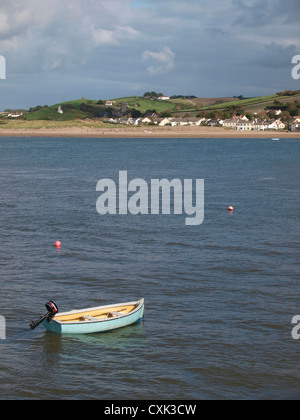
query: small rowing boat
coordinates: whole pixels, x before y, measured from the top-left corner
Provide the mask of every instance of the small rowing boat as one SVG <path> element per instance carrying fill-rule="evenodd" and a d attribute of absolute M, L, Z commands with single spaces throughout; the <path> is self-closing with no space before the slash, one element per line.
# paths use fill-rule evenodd
<path fill-rule="evenodd" d="M 132 302 L 83 309 L 81 310 L 74 310 L 62 313 L 58 313 L 58 309 L 54 302 L 49 302 L 46 306 L 49 311 L 49 303 L 52 307 L 46 316 L 36 323 L 31 323 L 31 329 L 37 328 L 35 327 L 42 323 L 46 330 L 58 334 L 89 334 L 109 331 L 130 325 L 140 321 L 144 315 L 144 299 Z"/>

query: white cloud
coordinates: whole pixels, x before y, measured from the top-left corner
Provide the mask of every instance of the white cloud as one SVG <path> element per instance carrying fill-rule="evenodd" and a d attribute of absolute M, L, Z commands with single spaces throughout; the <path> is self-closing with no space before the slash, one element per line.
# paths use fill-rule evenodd
<path fill-rule="evenodd" d="M 54 62 L 53 68 L 58 68 L 69 61 L 69 67 L 74 64 L 73 57 L 81 56 L 83 60 L 96 48 L 100 46 L 117 46 L 129 40 L 133 40 L 138 37 L 139 33 L 133 26 L 128 24 L 129 18 L 124 22 L 124 15 L 128 15 L 130 4 L 129 0 L 81 0 L 27 0 L 25 5 L 23 0 L 0 0 L 0 53 L 12 53 L 12 48 L 24 57 L 25 51 L 31 55 L 30 61 L 35 63 L 35 56 L 39 55 L 40 69 L 47 67 L 50 61 Z"/>
<path fill-rule="evenodd" d="M 48 25 L 53 19 L 58 9 L 59 4 L 59 0 L 52 0 L 50 8 L 46 1 L 40 3 L 36 0 L 27 0 L 25 5 L 23 0 L 14 0 L 8 1 L 4 0 L 0 0 L 0 29 L 1 41 L 2 41 L 13 36 L 24 36 L 24 33 L 28 33 L 33 27 L 37 27 L 41 29 Z"/>
<path fill-rule="evenodd" d="M 120 45 L 121 42 L 125 40 L 132 39 L 136 38 L 138 35 L 140 33 L 133 28 L 129 26 L 121 26 L 117 25 L 111 30 L 106 29 L 102 28 L 96 29 L 93 24 L 90 29 L 91 29 L 91 33 L 96 46 L 107 45 Z"/>
<path fill-rule="evenodd" d="M 7 79 L 1 87 L 7 87 L 12 80 L 16 81 L 16 91 L 21 93 L 24 79 L 27 75 L 32 85 L 30 98 L 31 104 L 35 105 L 37 95 L 36 80 L 40 81 L 40 90 L 55 96 L 55 90 L 61 92 L 62 86 L 66 86 L 64 93 L 72 99 L 77 89 L 81 96 L 88 96 L 89 88 L 92 96 L 97 85 L 98 97 L 129 96 L 133 86 L 141 86 L 141 93 L 146 90 L 163 91 L 167 94 L 188 93 L 204 96 L 241 94 L 247 95 L 254 94 L 255 86 L 263 93 L 261 86 L 270 86 L 271 91 L 292 89 L 296 82 L 290 76 L 292 54 L 299 53 L 299 0 L 231 0 L 227 2 L 196 0 L 28 0 L 0 0 L 0 55 L 5 56 L 7 63 Z M 53 84 L 49 89 L 49 81 L 56 78 L 61 82 L 60 86 Z M 247 86 L 253 86 L 252 92 L 247 92 Z M 246 86 L 243 92 L 236 86 Z"/>
<path fill-rule="evenodd" d="M 150 75 L 155 75 L 160 74 L 167 73 L 174 69 L 175 65 L 174 58 L 175 60 L 175 54 L 170 48 L 166 46 L 159 52 L 155 52 L 148 50 L 144 51 L 142 55 L 143 61 L 152 63 L 147 69 Z"/>

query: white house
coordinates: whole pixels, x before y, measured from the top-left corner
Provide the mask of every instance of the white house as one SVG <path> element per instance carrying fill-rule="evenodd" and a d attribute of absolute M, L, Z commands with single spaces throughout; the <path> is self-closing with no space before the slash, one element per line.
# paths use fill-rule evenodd
<path fill-rule="evenodd" d="M 253 124 L 248 119 L 246 120 L 241 120 L 237 121 L 236 127 L 238 131 L 251 131 L 253 128 Z"/>
<path fill-rule="evenodd" d="M 151 124 L 152 122 L 152 120 L 150 118 L 146 117 L 144 118 L 143 118 L 141 122 L 143 123 L 141 124 Z"/>
<path fill-rule="evenodd" d="M 201 118 L 192 117 L 188 118 L 189 124 L 189 125 L 194 126 L 200 126 L 205 120 L 205 118 Z"/>
<path fill-rule="evenodd" d="M 171 125 L 171 123 L 172 119 L 170 118 L 164 118 L 159 124 L 159 126 L 162 126 Z"/>
<path fill-rule="evenodd" d="M 173 118 L 171 121 L 171 125 L 174 126 L 189 126 L 187 125 L 194 126 L 199 126 L 204 122 L 207 120 L 205 118 L 187 117 L 185 118 Z"/>
<path fill-rule="evenodd" d="M 280 121 L 282 120 L 277 120 L 269 124 L 268 128 L 272 130 L 278 130 L 283 129 L 285 128 L 285 124 Z"/>
<path fill-rule="evenodd" d="M 264 131 L 268 129 L 269 123 L 265 121 L 254 121 L 253 124 L 253 129 L 257 131 Z"/>
<path fill-rule="evenodd" d="M 24 113 L 16 114 L 11 114 L 11 113 L 6 116 L 9 118 L 18 118 L 22 116 L 23 114 Z"/>
<path fill-rule="evenodd" d="M 173 120 L 172 118 L 171 125 L 174 126 L 184 126 L 189 125 L 189 119 L 187 118 L 174 118 Z"/>
<path fill-rule="evenodd" d="M 236 129 L 237 124 L 237 120 L 233 118 L 232 119 L 228 119 L 223 121 L 223 127 L 228 128 Z"/>
<path fill-rule="evenodd" d="M 170 99 L 170 97 L 168 96 L 161 96 L 157 99 L 159 100 L 166 101 Z"/>
<path fill-rule="evenodd" d="M 289 126 L 289 130 L 293 132 L 295 132 L 300 131 L 300 117 L 295 117 L 290 121 Z"/>

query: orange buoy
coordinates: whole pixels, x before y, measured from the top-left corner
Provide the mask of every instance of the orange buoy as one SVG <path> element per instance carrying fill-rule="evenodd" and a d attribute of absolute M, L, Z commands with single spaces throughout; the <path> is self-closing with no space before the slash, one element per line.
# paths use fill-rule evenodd
<path fill-rule="evenodd" d="M 56 241 L 55 246 L 57 248 L 61 248 L 61 242 L 60 241 Z"/>
<path fill-rule="evenodd" d="M 234 207 L 233 206 L 229 206 L 228 209 L 228 211 L 232 212 L 233 210 L 234 212 Z"/>

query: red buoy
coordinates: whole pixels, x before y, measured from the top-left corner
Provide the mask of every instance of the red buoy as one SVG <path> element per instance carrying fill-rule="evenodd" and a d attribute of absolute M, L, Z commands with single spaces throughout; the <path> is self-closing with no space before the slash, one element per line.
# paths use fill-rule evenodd
<path fill-rule="evenodd" d="M 55 245 L 57 249 L 58 248 L 61 248 L 61 242 L 60 241 L 56 241 Z"/>
<path fill-rule="evenodd" d="M 234 207 L 233 206 L 229 206 L 228 209 L 228 211 L 232 212 L 233 210 L 234 212 Z"/>

